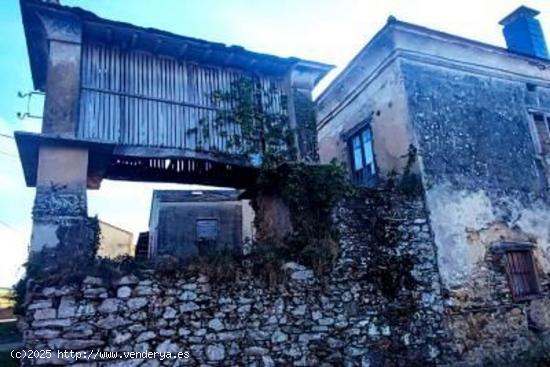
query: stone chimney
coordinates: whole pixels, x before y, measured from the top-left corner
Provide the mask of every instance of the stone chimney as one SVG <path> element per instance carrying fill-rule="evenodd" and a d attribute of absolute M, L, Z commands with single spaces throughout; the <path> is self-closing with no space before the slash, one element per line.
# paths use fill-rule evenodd
<path fill-rule="evenodd" d="M 540 12 L 525 6 L 521 6 L 514 11 L 499 22 L 503 27 L 503 33 L 506 41 L 507 47 L 510 51 L 526 55 L 547 59 L 549 58 L 544 36 L 540 22 L 535 18 Z"/>

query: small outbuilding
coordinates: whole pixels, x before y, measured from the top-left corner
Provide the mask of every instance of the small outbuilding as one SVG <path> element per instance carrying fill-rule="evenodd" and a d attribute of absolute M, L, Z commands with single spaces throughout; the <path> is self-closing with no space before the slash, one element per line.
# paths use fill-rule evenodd
<path fill-rule="evenodd" d="M 149 227 L 149 257 L 155 257 L 161 255 L 170 255 L 182 258 L 187 258 L 212 251 L 240 248 L 242 243 L 253 236 L 253 211 L 248 201 L 239 199 L 239 190 L 211 190 L 205 191 L 187 190 L 175 191 L 154 191 L 151 209 Z"/>

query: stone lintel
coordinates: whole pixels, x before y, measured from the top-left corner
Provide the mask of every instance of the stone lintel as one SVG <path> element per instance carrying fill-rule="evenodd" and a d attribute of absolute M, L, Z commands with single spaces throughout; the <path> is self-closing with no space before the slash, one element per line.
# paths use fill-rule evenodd
<path fill-rule="evenodd" d="M 532 242 L 512 241 L 496 241 L 491 246 L 491 251 L 496 254 L 503 254 L 507 252 L 514 251 L 527 251 L 532 250 L 535 246 Z"/>

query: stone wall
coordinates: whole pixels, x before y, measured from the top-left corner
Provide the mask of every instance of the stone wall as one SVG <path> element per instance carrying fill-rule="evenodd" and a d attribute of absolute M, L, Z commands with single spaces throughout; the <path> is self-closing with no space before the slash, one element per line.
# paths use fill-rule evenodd
<path fill-rule="evenodd" d="M 75 349 L 93 349 L 116 351 L 190 351 L 191 359 L 182 361 L 190 364 L 225 365 L 294 365 L 299 366 L 322 365 L 363 365 L 378 366 L 434 364 L 441 355 L 439 343 L 442 338 L 440 327 L 442 304 L 434 247 L 422 200 L 387 192 L 371 191 L 352 203 L 339 207 L 334 215 L 341 233 L 339 256 L 331 272 L 318 277 L 312 270 L 296 263 L 286 263 L 281 270 L 284 274 L 284 281 L 270 288 L 251 275 L 249 264 L 245 261 L 232 270 L 239 272 L 236 281 L 213 285 L 205 275 L 162 276 L 151 273 L 141 274 L 139 278 L 130 275 L 111 281 L 90 277 L 78 284 L 29 286 L 25 316 L 21 322 L 25 335 L 25 348 Z M 132 365 L 172 365 L 173 361 L 146 361 L 135 360 Z"/>
<path fill-rule="evenodd" d="M 378 177 L 383 179 L 404 171 L 407 163 L 407 154 L 410 145 L 414 143 L 412 132 L 408 123 L 407 97 L 405 93 L 404 82 L 397 62 L 391 62 L 380 74 L 364 87 L 357 90 L 351 89 L 351 84 L 357 83 L 361 79 L 357 74 L 346 83 L 344 88 L 339 89 L 340 92 L 352 90 L 358 95 L 345 104 L 345 107 L 339 107 L 334 111 L 330 110 L 332 104 L 343 96 L 334 97 L 329 100 L 325 100 L 318 105 L 318 115 L 320 120 L 318 133 L 320 158 L 322 163 L 328 163 L 334 159 L 347 164 L 350 168 L 349 146 L 347 140 L 352 132 L 369 124 L 374 136 L 373 144 Z M 370 61 L 362 59 L 360 69 L 373 67 Z"/>
<path fill-rule="evenodd" d="M 415 131 L 426 194 L 426 201 L 439 258 L 439 268 L 445 300 L 445 319 L 451 341 L 449 358 L 475 363 L 498 356 L 506 359 L 530 348 L 538 342 L 550 341 L 550 206 L 549 193 L 544 181 L 544 174 L 536 164 L 534 145 L 530 131 L 528 109 L 542 110 L 550 108 L 550 89 L 542 87 L 529 88 L 524 81 L 494 77 L 481 71 L 472 72 L 403 61 L 401 67 L 407 92 L 411 123 Z M 536 301 L 514 302 L 506 275 L 504 256 L 491 253 L 494 243 L 501 240 L 533 243 L 533 253 L 541 290 Z"/>

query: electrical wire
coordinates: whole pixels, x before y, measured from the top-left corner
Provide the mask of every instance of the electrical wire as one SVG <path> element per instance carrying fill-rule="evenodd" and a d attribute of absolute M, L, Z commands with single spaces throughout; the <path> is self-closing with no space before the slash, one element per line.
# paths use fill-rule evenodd
<path fill-rule="evenodd" d="M 9 224 L 2 220 L 0 220 L 0 224 L 9 229 L 18 235 L 24 236 L 22 232 Z"/>
<path fill-rule="evenodd" d="M 13 139 L 13 140 L 15 139 L 14 136 L 8 134 L 0 133 L 0 136 L 6 138 Z"/>

